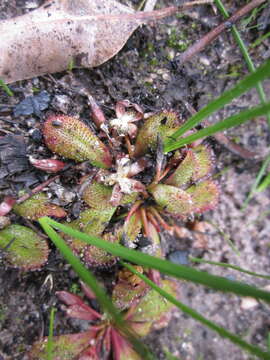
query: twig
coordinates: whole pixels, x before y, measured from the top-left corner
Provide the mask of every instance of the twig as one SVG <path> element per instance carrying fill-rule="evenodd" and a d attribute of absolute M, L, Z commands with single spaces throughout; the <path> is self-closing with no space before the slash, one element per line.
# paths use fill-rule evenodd
<path fill-rule="evenodd" d="M 20 197 L 16 202 L 18 204 L 19 204 L 30 198 L 33 195 L 41 191 L 47 186 L 51 183 L 53 182 L 61 176 L 59 175 L 57 175 L 51 178 L 39 185 L 28 193 Z"/>
<path fill-rule="evenodd" d="M 222 133 L 218 133 L 213 135 L 213 136 L 218 142 L 224 146 L 229 150 L 239 156 L 245 159 L 253 160 L 258 159 L 258 154 L 250 151 L 235 143 Z M 192 106 L 192 105 L 185 101 L 184 103 L 187 109 L 191 114 L 192 115 L 196 114 L 197 112 Z M 208 120 L 204 119 L 203 122 L 206 126 L 210 126 L 211 125 Z"/>
<path fill-rule="evenodd" d="M 198 53 L 202 50 L 214 40 L 222 33 L 228 29 L 240 19 L 252 10 L 260 5 L 267 0 L 254 0 L 249 3 L 237 11 L 230 17 L 225 21 L 212 30 L 190 47 L 183 53 L 181 55 L 177 60 L 178 64 L 181 65 L 185 62 L 191 59 L 194 55 Z"/>
<path fill-rule="evenodd" d="M 138 21 L 139 24 L 145 23 L 151 21 L 156 21 L 166 17 L 172 16 L 176 13 L 184 11 L 189 9 L 195 6 L 208 4 L 212 4 L 214 0 L 193 0 L 195 1 L 188 2 L 178 6 L 172 6 L 164 8 L 159 10 L 147 11 L 140 11 L 132 13 L 111 14 L 107 15 L 108 14 L 95 15 L 95 19 L 101 20 L 122 21 Z M 89 15 L 80 16 L 80 21 L 87 20 L 91 20 L 93 17 Z M 70 18 L 66 18 L 66 21 L 70 20 Z"/>

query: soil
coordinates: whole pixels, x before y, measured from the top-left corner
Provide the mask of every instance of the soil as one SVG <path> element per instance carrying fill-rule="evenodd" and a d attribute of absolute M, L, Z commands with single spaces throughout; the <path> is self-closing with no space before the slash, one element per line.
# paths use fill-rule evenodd
<path fill-rule="evenodd" d="M 215 26 L 221 19 L 210 6 L 203 6 L 150 25 L 141 27 L 133 34 L 119 54 L 97 69 L 77 69 L 67 72 L 43 76 L 10 85 L 15 96 L 10 97 L 0 89 L 0 136 L 10 135 L 13 160 L 8 162 L 1 147 L 1 170 L 0 183 L 1 199 L 6 195 L 16 195 L 20 189 L 32 188 L 49 177 L 40 171 L 33 169 L 25 158 L 26 154 L 45 158 L 52 155 L 44 145 L 40 132 L 41 124 L 46 114 L 54 112 L 77 115 L 90 125 L 87 99 L 74 90 L 71 85 L 78 82 L 92 93 L 108 117 L 112 116 L 116 100 L 126 99 L 139 104 L 147 113 L 163 109 L 175 109 L 185 120 L 189 115 L 184 104 L 187 100 L 195 109 L 199 109 L 225 90 L 229 88 L 247 73 L 246 65 L 229 31 L 224 33 L 202 52 L 181 67 L 175 61 L 180 53 Z M 168 255 L 176 250 L 186 251 L 191 255 L 214 261 L 230 263 L 258 273 L 268 274 L 270 270 L 270 228 L 269 189 L 256 195 L 245 210 L 241 209 L 261 165 L 260 159 L 267 154 L 270 143 L 270 138 L 266 118 L 260 117 L 227 132 L 228 136 L 243 147 L 257 153 L 259 158 L 246 160 L 231 152 L 213 139 L 206 140 L 213 148 L 216 155 L 216 177 L 220 185 L 220 201 L 216 209 L 203 215 L 203 219 L 212 223 L 213 230 L 204 249 L 197 249 L 191 240 L 186 241 L 163 234 L 163 243 Z M 78 290 L 78 277 L 51 244 L 49 262 L 38 271 L 24 273 L 5 266 L 4 259 L 0 271 L 0 359 L 27 360 L 27 353 L 34 341 L 48 334 L 49 310 L 52 305 L 56 306 L 55 334 L 74 332 L 84 325 L 67 321 L 54 294 L 60 290 Z M 213 321 L 242 336 L 248 341 L 265 349 L 270 328 L 270 308 L 265 304 L 214 291 L 186 282 L 179 282 L 180 300 Z M 154 353 L 157 359 L 170 359 L 168 352 L 178 359 L 193 360 L 205 359 L 234 360 L 252 359 L 252 357 L 186 315 L 175 310 L 169 326 L 148 336 L 146 342 Z M 13 109 L 23 98 L 45 89 L 50 95 L 49 107 L 38 114 L 14 116 Z M 259 28 L 254 25 L 262 24 L 267 7 L 256 13 L 246 26 L 242 21 L 240 29 L 246 43 L 250 44 L 269 31 L 269 17 Z M 230 270 L 210 265 L 191 263 L 190 266 L 263 288 L 270 285 L 267 281 Z M 43 1 L 0 0 L 0 20 L 30 11 L 40 5 Z M 257 92 L 253 90 L 234 101 L 208 120 L 214 122 L 259 102 Z M 269 42 L 267 39 L 250 51 L 256 66 L 260 64 L 269 56 Z M 50 187 L 48 192 L 56 198 L 63 184 L 70 193 L 74 192 L 74 184 L 66 177 Z M 68 209 L 73 209 L 76 202 L 72 197 L 71 201 L 58 199 Z M 174 5 L 174 0 L 158 1 L 159 7 Z M 223 1 L 230 11 L 234 11 L 236 2 Z M 269 98 L 270 92 L 270 81 L 265 81 L 265 90 Z M 134 0 L 124 2 L 136 6 L 141 2 Z M 12 222 L 22 222 L 15 215 L 11 215 Z M 18 152 L 26 152 L 23 158 L 18 160 Z M 107 276 L 111 280 L 112 274 L 103 273 L 100 278 Z M 238 8 L 247 2 L 237 1 Z"/>

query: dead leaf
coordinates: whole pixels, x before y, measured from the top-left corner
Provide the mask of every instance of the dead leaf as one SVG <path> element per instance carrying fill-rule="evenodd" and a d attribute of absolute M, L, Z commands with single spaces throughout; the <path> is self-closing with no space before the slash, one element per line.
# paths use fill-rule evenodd
<path fill-rule="evenodd" d="M 0 78 L 8 84 L 20 80 L 30 78 L 44 74 L 58 72 L 68 69 L 72 64 L 72 67 L 95 67 L 105 62 L 117 53 L 122 47 L 136 28 L 147 21 L 154 20 L 170 15 L 177 11 L 177 7 L 171 7 L 156 11 L 148 12 L 138 12 L 113 0 L 48 0 L 43 6 L 25 15 L 12 19 L 5 20 L 0 23 L 0 46 L 1 50 L 0 65 Z"/>

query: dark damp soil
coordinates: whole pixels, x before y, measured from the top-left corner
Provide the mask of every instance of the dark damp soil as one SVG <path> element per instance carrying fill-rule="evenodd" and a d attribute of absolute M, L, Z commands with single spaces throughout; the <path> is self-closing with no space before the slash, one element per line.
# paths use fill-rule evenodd
<path fill-rule="evenodd" d="M 90 91 L 102 107 L 107 116 L 112 116 L 115 101 L 126 98 L 142 107 L 146 113 L 163 109 L 174 109 L 185 120 L 189 115 L 183 103 L 188 102 L 197 110 L 219 94 L 230 87 L 247 72 L 245 63 L 229 32 L 224 33 L 201 53 L 183 66 L 178 66 L 175 60 L 179 54 L 222 20 L 210 6 L 195 8 L 188 13 L 169 18 L 155 24 L 140 27 L 131 37 L 118 55 L 97 69 L 78 69 L 19 82 L 11 85 L 15 96 L 9 97 L 0 89 L 0 185 L 1 199 L 6 195 L 16 195 L 21 189 L 30 189 L 47 179 L 47 175 L 31 167 L 27 159 L 28 154 L 46 158 L 52 155 L 44 145 L 40 130 L 44 117 L 51 112 L 78 115 L 90 125 L 89 112 L 86 98 L 71 86 L 76 83 Z M 163 242 L 167 255 L 178 250 L 213 261 L 221 261 L 239 266 L 251 271 L 268 274 L 270 270 L 270 224 L 269 189 L 256 195 L 245 210 L 240 210 L 260 167 L 260 161 L 254 159 L 246 160 L 234 154 L 213 139 L 208 139 L 217 157 L 216 177 L 220 185 L 220 202 L 216 209 L 203 215 L 203 219 L 212 222 L 213 232 L 207 239 L 204 249 L 197 249 L 192 241 L 185 241 L 163 234 Z M 35 340 L 48 334 L 49 309 L 53 304 L 58 309 L 55 322 L 55 334 L 70 333 L 78 329 L 78 324 L 72 323 L 66 319 L 54 294 L 60 290 L 78 291 L 78 278 L 51 244 L 49 262 L 38 271 L 24 273 L 6 267 L 3 259 L 0 270 L 0 359 L 26 360 L 28 351 Z M 270 309 L 266 304 L 217 292 L 186 282 L 179 282 L 180 300 L 210 319 L 243 337 L 247 341 L 265 348 L 270 327 Z M 253 358 L 238 348 L 179 311 L 175 311 L 169 326 L 148 336 L 146 341 L 158 359 L 170 359 L 170 354 L 179 359 L 192 360 L 241 360 Z M 233 140 L 247 149 L 254 151 L 262 157 L 266 155 L 270 144 L 269 130 L 265 118 L 258 118 L 227 133 Z M 76 194 L 73 177 L 67 177 L 50 186 L 48 192 L 76 214 Z M 265 7 L 247 23 L 240 22 L 241 33 L 248 45 L 269 31 Z M 49 95 L 46 109 L 27 115 L 13 115 L 14 107 L 28 96 L 34 95 L 45 90 Z M 189 264 L 194 267 L 264 288 L 270 286 L 268 281 L 223 268 L 200 264 Z M 40 5 L 43 1 L 0 0 L 0 20 L 30 11 Z M 214 122 L 259 102 L 255 89 L 236 100 L 208 120 Z M 250 51 L 256 65 L 261 64 L 269 55 L 269 42 L 267 39 Z M 113 273 L 97 274 L 108 283 L 113 280 Z M 174 5 L 175 0 L 157 1 L 160 7 Z M 236 2 L 223 1 L 229 10 L 234 11 Z M 265 81 L 265 90 L 270 96 L 270 82 Z M 12 222 L 22 222 L 17 216 L 11 215 Z M 125 1 L 121 2 L 138 5 L 140 1 Z M 63 200 L 58 197 L 64 192 L 69 192 Z M 237 1 L 237 7 L 244 5 L 246 1 Z"/>

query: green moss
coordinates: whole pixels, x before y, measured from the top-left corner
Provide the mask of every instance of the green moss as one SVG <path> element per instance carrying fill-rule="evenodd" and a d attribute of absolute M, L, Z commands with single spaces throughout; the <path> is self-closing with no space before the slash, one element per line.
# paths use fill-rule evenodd
<path fill-rule="evenodd" d="M 154 58 L 150 60 L 150 65 L 155 66 L 156 66 L 160 63 L 159 62 L 157 58 Z"/>
<path fill-rule="evenodd" d="M 3 323 L 6 317 L 6 311 L 7 309 L 2 305 L 0 305 L 0 323 Z"/>
<path fill-rule="evenodd" d="M 69 291 L 74 294 L 78 295 L 80 292 L 80 285 L 79 287 L 78 283 L 72 283 L 70 287 L 69 286 Z"/>
<path fill-rule="evenodd" d="M 172 30 L 171 28 L 171 33 L 168 38 L 167 42 L 167 46 L 181 52 L 185 51 L 189 45 L 189 40 L 187 39 L 187 35 L 183 32 L 178 32 L 177 29 L 173 28 Z"/>
<path fill-rule="evenodd" d="M 141 53 L 141 56 L 145 58 L 152 57 L 154 52 L 155 52 L 155 48 L 153 43 L 151 42 L 147 42 L 144 49 Z"/>

